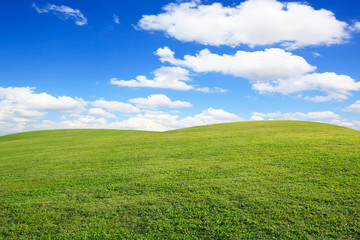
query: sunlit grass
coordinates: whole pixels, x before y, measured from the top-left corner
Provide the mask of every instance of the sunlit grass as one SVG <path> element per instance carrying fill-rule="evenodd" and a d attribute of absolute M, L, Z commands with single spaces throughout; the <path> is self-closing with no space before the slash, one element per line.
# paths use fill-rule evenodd
<path fill-rule="evenodd" d="M 0 137 L 0 238 L 22 239 L 37 238 L 63 239 L 76 238 L 111 239 L 115 238 L 138 239 L 343 239 L 360 239 L 360 132 L 328 124 L 287 121 L 263 121 L 222 124 L 184 129 L 161 133 L 153 132 L 114 130 L 57 130 L 22 133 Z"/>

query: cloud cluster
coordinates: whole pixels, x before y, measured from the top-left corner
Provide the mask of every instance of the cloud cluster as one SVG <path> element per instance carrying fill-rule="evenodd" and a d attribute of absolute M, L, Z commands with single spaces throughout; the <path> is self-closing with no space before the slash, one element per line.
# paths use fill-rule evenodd
<path fill-rule="evenodd" d="M 304 113 L 300 112 L 286 113 L 277 112 L 273 113 L 263 113 L 257 112 L 251 113 L 251 117 L 250 120 L 288 120 L 309 121 L 314 121 L 323 122 L 327 123 L 346 127 L 355 129 L 360 131 L 360 121 L 350 121 L 342 118 L 337 114 L 331 111 L 323 111 L 321 112 L 312 112 Z"/>
<path fill-rule="evenodd" d="M 303 113 L 299 112 L 291 113 L 282 113 L 278 112 L 274 113 L 263 113 L 255 112 L 251 114 L 251 116 L 250 120 L 299 120 L 303 121 L 318 120 L 329 120 L 340 119 L 340 116 L 330 111 L 325 111 L 321 112 L 313 112 Z"/>
<path fill-rule="evenodd" d="M 74 20 L 76 25 L 81 26 L 87 24 L 87 20 L 85 16 L 78 9 L 74 9 L 70 7 L 63 5 L 59 6 L 52 4 L 47 3 L 47 4 L 42 7 L 37 6 L 34 2 L 32 5 L 39 14 L 42 13 L 52 13 L 66 20 L 68 19 L 72 19 Z"/>
<path fill-rule="evenodd" d="M 145 111 L 145 112 L 121 121 L 119 120 L 109 122 L 104 118 L 96 118 L 92 116 L 80 115 L 73 115 L 68 118 L 65 118 L 58 122 L 45 120 L 40 123 L 31 125 L 31 129 L 48 129 L 79 128 L 96 128 L 119 129 L 145 130 L 150 131 L 164 131 L 188 127 L 227 122 L 243 121 L 243 119 L 234 114 L 229 113 L 221 109 L 217 109 L 209 108 L 196 115 L 183 118 L 178 118 L 180 116 L 160 111 Z"/>
<path fill-rule="evenodd" d="M 41 129 L 82 128 L 116 128 L 161 131 L 185 127 L 216 123 L 238 121 L 243 119 L 234 114 L 229 113 L 221 109 L 216 109 L 210 108 L 197 115 L 187 117 L 180 119 L 179 115 L 155 110 L 161 108 L 175 109 L 187 107 L 192 107 L 191 103 L 184 101 L 177 100 L 173 101 L 167 96 L 163 94 L 154 94 L 144 98 L 134 98 L 129 100 L 129 103 L 101 99 L 94 101 L 86 101 L 80 98 L 73 98 L 66 96 L 55 97 L 47 93 L 35 93 L 35 88 L 28 87 L 18 88 L 9 87 L 7 88 L 0 87 L 0 134 Z M 45 116 L 50 113 L 61 114 L 57 121 L 45 119 Z M 125 121 L 118 119 L 126 117 Z M 127 114 L 121 116 L 116 114 Z"/>
<path fill-rule="evenodd" d="M 214 3 L 210 5 L 205 5 L 198 1 L 169 4 L 163 7 L 164 12 L 157 15 L 144 15 L 137 25 L 144 30 L 152 30 L 163 31 L 170 36 L 182 41 L 189 42 L 198 42 L 202 44 L 216 46 L 225 45 L 233 47 L 243 44 L 251 46 L 260 46 L 279 43 L 290 49 L 313 45 L 324 45 L 339 44 L 345 42 L 349 37 L 349 26 L 347 23 L 337 20 L 332 12 L 324 9 L 316 10 L 310 6 L 299 2 L 282 2 L 275 0 L 247 0 L 234 7 L 229 7 L 223 6 L 219 3 Z"/>

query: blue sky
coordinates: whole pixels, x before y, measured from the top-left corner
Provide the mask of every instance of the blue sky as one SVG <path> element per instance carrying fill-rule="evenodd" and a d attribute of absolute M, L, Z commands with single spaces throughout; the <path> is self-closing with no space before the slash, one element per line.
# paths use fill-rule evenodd
<path fill-rule="evenodd" d="M 360 2 L 356 0 L 334 1 L 323 0 L 295 1 L 263 0 L 229 1 L 122 1 L 90 1 L 78 0 L 20 1 L 3 2 L 0 23 L 0 135 L 24 131 L 61 128 L 106 128 L 162 131 L 186 127 L 224 122 L 281 119 L 327 122 L 360 130 L 360 67 L 359 63 L 360 45 Z"/>

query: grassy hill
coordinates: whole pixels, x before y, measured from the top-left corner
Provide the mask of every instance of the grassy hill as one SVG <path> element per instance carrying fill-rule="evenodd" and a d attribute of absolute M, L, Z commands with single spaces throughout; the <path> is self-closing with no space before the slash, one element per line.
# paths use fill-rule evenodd
<path fill-rule="evenodd" d="M 360 132 L 342 127 L 318 123 L 287 121 L 261 121 L 211 125 L 165 132 L 152 132 L 121 130 L 57 130 L 20 133 L 0 137 L 0 238 L 8 239 L 112 239 L 116 238 L 137 239 L 360 239 Z"/>

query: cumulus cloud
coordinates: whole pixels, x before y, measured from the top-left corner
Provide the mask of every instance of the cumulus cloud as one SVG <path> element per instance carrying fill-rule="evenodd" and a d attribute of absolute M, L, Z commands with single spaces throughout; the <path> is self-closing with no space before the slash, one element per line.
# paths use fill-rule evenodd
<path fill-rule="evenodd" d="M 292 54 L 281 49 L 275 48 L 267 49 L 263 51 L 256 51 L 252 52 L 238 51 L 233 55 L 224 54 L 220 55 L 213 53 L 206 49 L 193 56 L 191 55 L 185 55 L 183 59 L 178 59 L 174 57 L 174 52 L 167 47 L 157 49 L 155 54 L 160 57 L 161 62 L 166 62 L 176 66 L 186 67 L 198 73 L 205 72 L 218 72 L 224 74 L 229 74 L 238 77 L 248 79 L 252 85 L 252 88 L 261 94 L 274 93 L 289 94 L 306 92 L 307 91 L 315 91 L 324 93 L 326 95 L 312 96 L 303 96 L 304 99 L 316 102 L 323 102 L 333 100 L 346 100 L 351 93 L 351 91 L 360 91 L 360 83 L 346 75 L 340 75 L 331 72 L 319 73 L 310 73 L 316 70 L 316 67 L 309 64 L 304 58 Z"/>
<path fill-rule="evenodd" d="M 263 51 L 248 52 L 244 51 L 238 51 L 233 55 L 224 54 L 220 55 L 211 52 L 207 49 L 204 49 L 194 56 L 189 55 L 185 55 L 183 60 L 174 58 L 174 52 L 167 47 L 160 48 L 154 53 L 160 57 L 161 62 L 167 62 L 173 65 L 187 67 L 198 73 L 205 72 L 218 72 L 224 74 L 229 74 L 238 77 L 247 78 L 247 79 L 264 81 L 292 77 L 304 74 L 313 71 L 317 68 L 312 66 L 303 58 L 292 54 L 281 49 L 275 48 L 267 49 Z"/>
<path fill-rule="evenodd" d="M 0 87 L 0 99 L 2 99 L 10 104 L 18 106 L 22 106 L 28 109 L 45 111 L 50 112 L 60 112 L 64 113 L 83 112 L 87 103 L 83 99 L 79 98 L 72 98 L 67 96 L 63 96 L 55 97 L 49 94 L 45 93 L 34 93 L 35 88 L 27 87 L 10 87 L 6 88 Z"/>
<path fill-rule="evenodd" d="M 207 87 L 202 88 L 192 85 L 188 85 L 186 82 L 192 81 L 189 77 L 190 73 L 188 70 L 180 67 L 163 67 L 155 70 L 154 73 L 155 77 L 151 80 L 146 77 L 141 75 L 136 77 L 135 79 L 129 80 L 119 80 L 113 77 L 110 81 L 111 84 L 116 85 L 120 87 L 142 87 L 157 88 L 177 90 L 192 90 L 204 92 L 222 92 L 227 91 L 220 88 L 211 89 Z"/>
<path fill-rule="evenodd" d="M 353 104 L 346 108 L 344 109 L 347 111 L 351 112 L 360 113 L 360 100 L 358 101 L 357 101 Z"/>
<path fill-rule="evenodd" d="M 65 96 L 55 97 L 47 93 L 34 93 L 35 88 L 26 87 L 20 88 L 15 88 L 11 87 L 7 88 L 0 87 L 0 134 L 5 134 L 22 131 L 49 129 L 88 128 L 103 128 L 126 129 L 161 131 L 208 124 L 238 121 L 244 120 L 234 114 L 218 109 L 209 108 L 194 116 L 179 118 L 178 112 L 170 112 L 170 113 L 154 110 L 159 107 L 175 108 L 192 107 L 191 103 L 177 100 L 173 101 L 165 95 L 161 94 L 155 94 L 151 95 L 146 98 L 136 98 L 128 100 L 137 105 L 137 107 L 131 104 L 115 101 L 109 101 L 101 99 L 91 102 L 87 102 L 79 98 L 73 98 Z M 58 118 L 58 120 L 51 120 L 45 118 L 46 114 L 50 112 L 57 113 L 62 113 L 62 116 L 52 115 L 52 119 Z M 113 112 L 127 113 L 121 117 L 126 119 L 122 120 Z M 139 108 L 146 108 L 142 110 Z"/>
<path fill-rule="evenodd" d="M 130 104 L 116 101 L 109 101 L 102 99 L 101 100 L 97 100 L 91 103 L 92 106 L 100 108 L 104 108 L 111 112 L 132 113 L 136 113 L 140 112 L 140 109 Z"/>
<path fill-rule="evenodd" d="M 32 5 L 39 14 L 42 13 L 52 13 L 66 20 L 70 19 L 74 20 L 76 25 L 81 26 L 87 24 L 87 20 L 83 14 L 78 9 L 74 9 L 70 7 L 63 5 L 59 6 L 52 4 L 47 3 L 47 4 L 42 7 L 37 6 L 34 2 Z"/>
<path fill-rule="evenodd" d="M 188 102 L 184 101 L 178 101 L 180 100 L 173 101 L 172 102 L 170 98 L 163 94 L 155 94 L 151 95 L 146 98 L 138 98 L 130 99 L 129 102 L 136 104 L 137 104 L 137 107 L 142 108 L 146 108 L 155 109 L 159 107 L 175 108 L 192 107 L 192 104 Z"/>
<path fill-rule="evenodd" d="M 340 44 L 347 40 L 350 36 L 347 23 L 337 20 L 333 12 L 323 9 L 317 10 L 304 3 L 298 2 L 282 2 L 275 0 L 247 0 L 234 7 L 226 7 L 219 3 L 214 3 L 210 5 L 201 4 L 201 1 L 197 1 L 178 3 L 172 3 L 163 7 L 163 13 L 156 15 L 144 15 L 139 22 L 138 25 L 141 29 L 163 31 L 168 35 L 184 42 L 198 42 L 203 44 L 216 46 L 225 45 L 233 47 L 245 44 L 250 46 L 265 45 L 280 43 L 284 46 L 292 49 L 312 45 L 323 45 Z"/>
<path fill-rule="evenodd" d="M 35 88 L 25 87 L 10 87 L 6 88 L 0 87 L 0 133 L 6 133 L 23 131 L 27 129 L 27 125 L 31 123 L 36 122 L 44 118 L 46 114 L 50 112 L 55 113 L 80 113 L 84 111 L 87 104 L 85 101 L 80 98 L 73 98 L 65 96 L 55 97 L 46 93 L 34 93 Z"/>
<path fill-rule="evenodd" d="M 321 91 L 327 95 L 321 96 L 305 96 L 304 99 L 316 102 L 323 102 L 331 100 L 343 100 L 347 99 L 350 94 L 351 96 L 351 91 L 360 91 L 360 82 L 355 82 L 355 80 L 350 77 L 346 75 L 338 75 L 331 72 L 325 73 L 317 73 L 302 75 L 295 77 L 280 79 L 268 82 L 257 82 L 253 84 L 253 88 L 261 93 L 276 93 L 289 94 L 298 92 L 309 91 Z"/>

